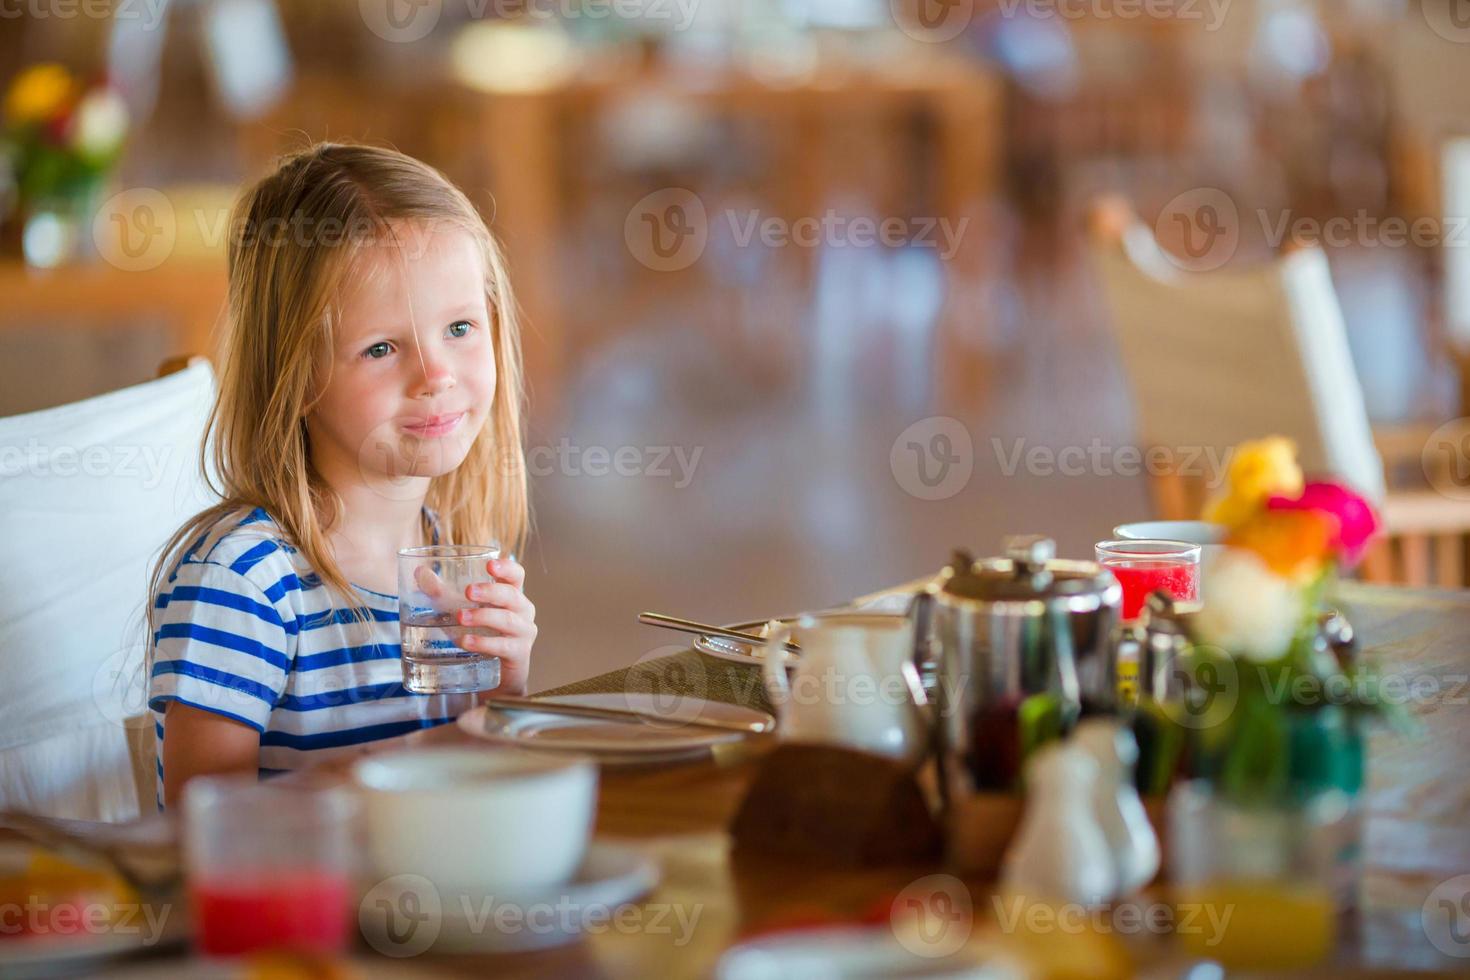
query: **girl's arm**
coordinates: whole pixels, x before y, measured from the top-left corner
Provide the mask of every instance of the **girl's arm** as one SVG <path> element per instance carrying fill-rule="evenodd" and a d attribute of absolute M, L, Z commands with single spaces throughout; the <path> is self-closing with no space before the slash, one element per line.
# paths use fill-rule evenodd
<path fill-rule="evenodd" d="M 170 809 L 180 804 L 184 782 L 197 775 L 231 773 L 256 773 L 259 765 L 260 734 L 244 723 L 175 700 L 168 703 L 165 715 L 166 737 L 163 742 L 164 794 L 165 806 Z"/>

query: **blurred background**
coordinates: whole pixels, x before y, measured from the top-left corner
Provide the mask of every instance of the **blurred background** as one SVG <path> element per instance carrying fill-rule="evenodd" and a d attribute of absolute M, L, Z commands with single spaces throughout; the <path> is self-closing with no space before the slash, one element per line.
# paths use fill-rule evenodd
<path fill-rule="evenodd" d="M 209 352 L 223 307 L 225 218 L 240 184 L 266 171 L 276 155 L 324 138 L 388 144 L 439 167 L 472 197 L 506 247 L 525 316 L 535 537 L 525 559 L 541 629 L 532 688 L 541 689 L 629 662 L 667 640 L 633 621 L 643 608 L 724 623 L 821 607 L 940 568 L 956 545 L 994 554 L 1004 533 L 1049 532 L 1075 557 L 1124 521 L 1191 515 L 1173 475 L 1219 480 L 1221 446 L 1277 427 L 1305 442 L 1304 461 L 1333 468 L 1343 420 L 1370 422 L 1388 493 L 1421 494 L 1415 507 L 1387 511 L 1408 535 L 1384 577 L 1464 585 L 1461 346 L 1470 326 L 1470 3 L 1450 0 L 0 0 L 0 87 L 6 94 L 6 164 L 0 172 L 0 416 L 46 408 L 150 379 L 168 357 Z M 1211 405 L 1197 432 L 1167 426 Z M 1329 276 L 1314 278 L 1300 256 L 1324 257 Z M 1240 406 L 1237 429 L 1211 427 Z"/>

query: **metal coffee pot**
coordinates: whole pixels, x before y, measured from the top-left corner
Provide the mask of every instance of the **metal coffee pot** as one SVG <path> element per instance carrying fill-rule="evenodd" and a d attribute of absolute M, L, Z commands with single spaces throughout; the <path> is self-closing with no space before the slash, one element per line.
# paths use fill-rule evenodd
<path fill-rule="evenodd" d="M 1120 615 L 1122 591 L 1113 575 L 1095 562 L 1056 559 L 1054 540 L 1043 536 L 1017 536 L 1005 538 L 1005 557 L 976 560 L 967 552 L 957 550 L 950 565 L 917 597 L 911 609 L 919 636 L 928 636 L 937 702 L 937 746 L 950 773 L 950 792 L 957 790 L 952 779 L 984 760 L 971 757 L 991 751 L 977 725 L 988 711 L 1016 705 L 1031 695 L 1050 693 L 1075 714 L 1085 700 L 1114 703 L 1111 640 Z"/>

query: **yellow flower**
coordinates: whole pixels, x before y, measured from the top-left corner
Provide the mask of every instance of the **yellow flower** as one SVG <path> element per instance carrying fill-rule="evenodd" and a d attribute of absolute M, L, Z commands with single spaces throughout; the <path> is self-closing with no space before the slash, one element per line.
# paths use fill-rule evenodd
<path fill-rule="evenodd" d="M 1249 520 L 1264 507 L 1266 500 L 1273 495 L 1296 497 L 1302 490 L 1305 478 L 1296 460 L 1296 447 L 1292 440 L 1279 436 L 1246 442 L 1237 447 L 1229 465 L 1224 490 L 1206 507 L 1205 520 L 1235 528 Z"/>
<path fill-rule="evenodd" d="M 18 124 L 43 121 L 57 114 L 68 104 L 74 95 L 75 83 L 71 75 L 64 66 L 54 63 L 41 63 L 25 70 L 13 82 L 5 99 L 5 116 L 11 123 Z"/>

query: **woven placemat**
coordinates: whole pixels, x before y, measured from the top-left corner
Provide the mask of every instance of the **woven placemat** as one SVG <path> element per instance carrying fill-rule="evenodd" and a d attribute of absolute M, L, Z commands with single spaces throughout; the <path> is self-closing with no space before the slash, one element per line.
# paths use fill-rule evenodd
<path fill-rule="evenodd" d="M 543 692 L 539 696 L 551 696 L 598 693 L 645 693 L 668 698 L 671 709 L 679 698 L 700 698 L 748 707 L 771 713 L 772 707 L 765 693 L 759 668 L 707 656 L 690 648 L 676 654 L 652 659 Z"/>

